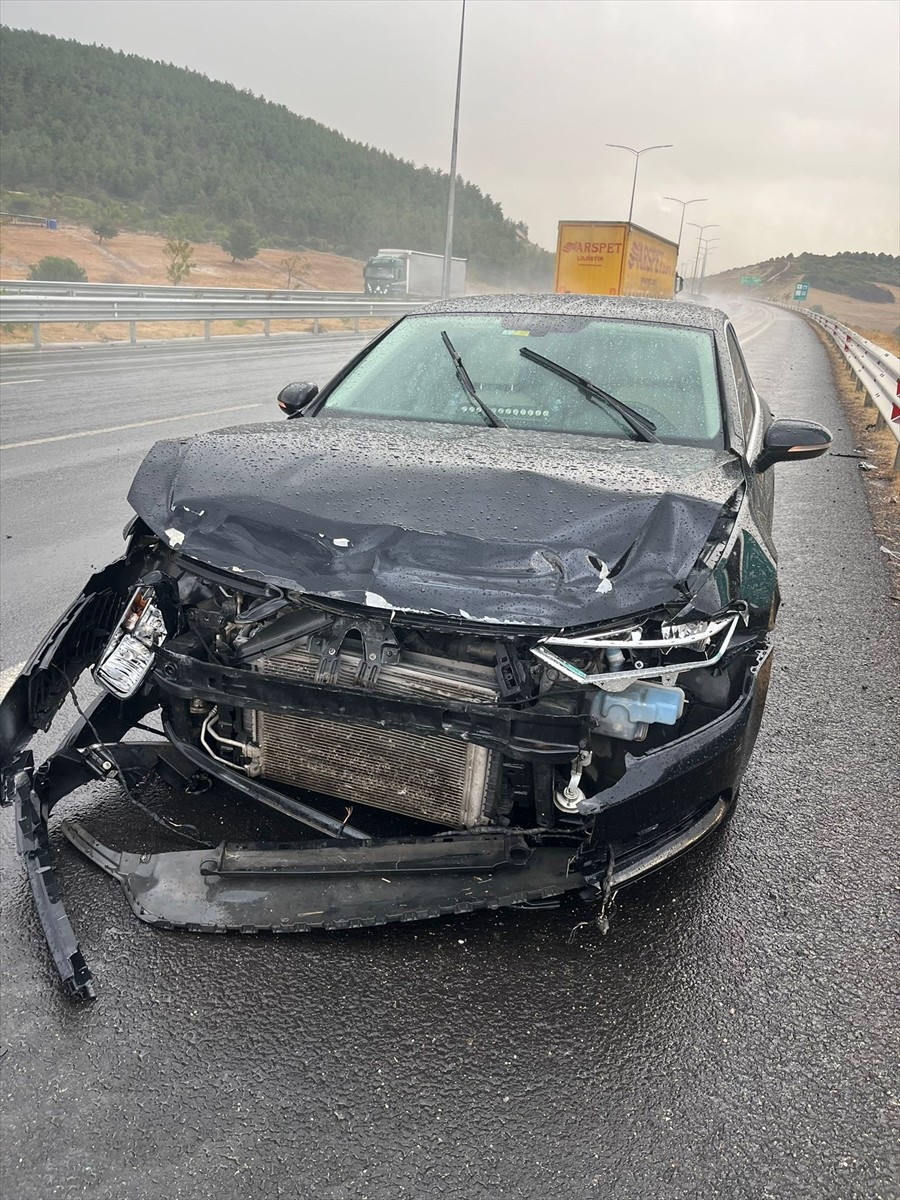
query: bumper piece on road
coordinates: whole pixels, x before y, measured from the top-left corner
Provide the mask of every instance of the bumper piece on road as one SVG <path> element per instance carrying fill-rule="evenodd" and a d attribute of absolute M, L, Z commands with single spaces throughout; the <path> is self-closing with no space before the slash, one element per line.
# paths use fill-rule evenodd
<path fill-rule="evenodd" d="M 52 855 L 45 815 L 33 786 L 33 761 L 24 762 L 14 778 L 17 848 L 23 859 L 38 916 L 55 965 L 66 990 L 78 998 L 89 999 L 95 996 L 92 978 L 60 898 L 60 890 L 52 863 Z M 24 758 L 32 759 L 30 753 Z"/>
<path fill-rule="evenodd" d="M 134 913 L 143 921 L 165 928 L 182 928 L 197 932 L 305 932 L 317 929 L 339 930 L 416 920 L 534 902 L 585 887 L 584 877 L 569 868 L 574 851 L 571 845 L 531 845 L 522 833 L 454 834 L 352 845 L 334 840 L 293 847 L 233 846 L 145 855 L 115 851 L 101 844 L 76 822 L 63 825 L 67 838 L 87 857 L 121 883 Z"/>

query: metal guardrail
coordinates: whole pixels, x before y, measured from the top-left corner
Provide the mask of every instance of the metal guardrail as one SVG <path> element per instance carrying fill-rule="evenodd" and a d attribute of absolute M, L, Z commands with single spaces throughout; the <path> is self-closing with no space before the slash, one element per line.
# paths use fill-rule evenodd
<path fill-rule="evenodd" d="M 415 310 L 420 304 L 389 300 L 373 300 L 245 299 L 188 299 L 183 294 L 177 298 L 114 298 L 71 296 L 40 297 L 8 295 L 0 297 L 0 324 L 31 324 L 35 349 L 41 349 L 40 325 L 47 323 L 66 323 L 89 324 L 104 322 L 123 322 L 129 324 L 129 342 L 136 343 L 136 326 L 138 322 L 167 321 L 203 321 L 206 341 L 211 337 L 210 326 L 213 321 L 232 320 L 263 321 L 263 336 L 270 336 L 270 322 L 274 320 L 313 320 L 313 333 L 320 333 L 320 320 L 330 318 L 351 318 L 358 332 L 360 319 L 389 320 Z"/>
<path fill-rule="evenodd" d="M 876 428 L 888 427 L 898 444 L 893 469 L 900 472 L 900 357 L 859 334 L 854 330 L 830 317 L 806 309 L 770 301 L 766 303 L 795 312 L 822 327 L 834 340 L 852 374 L 856 377 L 858 387 L 867 393 L 866 405 L 874 405 L 878 413 Z"/>
<path fill-rule="evenodd" d="M 364 291 L 321 291 L 309 289 L 283 289 L 206 287 L 183 284 L 179 286 L 132 284 L 21 280 L 0 280 L 0 292 L 10 295 L 87 297 L 209 299 L 262 299 L 361 300 L 365 298 Z"/>
<path fill-rule="evenodd" d="M 894 471 L 900 471 L 900 358 L 862 336 L 847 326 L 828 317 L 805 311 L 803 315 L 826 330 L 836 343 L 848 367 L 867 394 L 867 403 L 871 402 L 878 412 L 877 428 L 888 427 L 898 444 L 893 466 Z"/>

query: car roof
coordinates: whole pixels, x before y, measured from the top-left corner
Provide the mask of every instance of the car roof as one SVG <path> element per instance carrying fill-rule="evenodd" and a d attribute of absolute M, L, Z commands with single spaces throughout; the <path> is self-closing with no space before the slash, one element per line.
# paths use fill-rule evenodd
<path fill-rule="evenodd" d="M 500 295 L 472 295 L 430 304 L 409 315 L 451 314 L 492 314 L 567 315 L 635 320 L 715 330 L 723 330 L 727 317 L 719 310 L 679 300 L 642 299 L 610 296 L 555 294 L 506 294 Z"/>

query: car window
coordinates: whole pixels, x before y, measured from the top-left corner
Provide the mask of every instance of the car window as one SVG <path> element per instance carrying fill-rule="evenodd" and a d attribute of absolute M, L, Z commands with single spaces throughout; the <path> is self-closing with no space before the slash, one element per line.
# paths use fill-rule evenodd
<path fill-rule="evenodd" d="M 579 388 L 518 353 L 523 346 L 586 378 L 655 422 L 659 440 L 721 446 L 722 422 L 712 336 L 708 331 L 645 323 L 555 315 L 450 314 L 405 318 L 327 397 L 320 416 L 348 414 L 481 425 L 485 420 L 461 387 L 440 334 L 446 331 L 461 358 L 480 398 L 509 426 L 611 437 L 633 436 L 616 413 L 591 403 Z"/>
<path fill-rule="evenodd" d="M 735 334 L 731 327 L 727 327 L 726 335 L 733 367 L 744 434 L 748 438 L 753 424 L 754 414 L 754 402 L 751 381 Z"/>

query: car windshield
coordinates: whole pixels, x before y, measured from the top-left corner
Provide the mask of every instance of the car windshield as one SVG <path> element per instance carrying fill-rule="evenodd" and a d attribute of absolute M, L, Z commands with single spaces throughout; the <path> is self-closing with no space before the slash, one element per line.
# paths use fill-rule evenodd
<path fill-rule="evenodd" d="M 580 387 L 520 353 L 525 346 L 591 382 L 652 421 L 660 441 L 721 447 L 722 421 L 712 336 L 708 331 L 670 325 L 559 315 L 485 314 L 441 314 L 408 317 L 398 324 L 327 397 L 319 416 L 347 415 L 485 425 L 485 417 L 463 388 L 440 335 L 448 334 L 480 399 L 508 427 L 631 439 L 635 435 L 612 408 L 596 407 Z"/>

